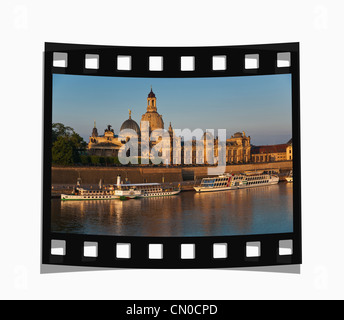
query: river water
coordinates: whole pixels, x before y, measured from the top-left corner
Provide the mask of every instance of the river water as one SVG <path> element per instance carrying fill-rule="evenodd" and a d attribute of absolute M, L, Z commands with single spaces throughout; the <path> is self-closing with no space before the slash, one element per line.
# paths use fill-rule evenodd
<path fill-rule="evenodd" d="M 276 185 L 244 189 L 206 193 L 184 192 L 175 196 L 125 200 L 62 201 L 58 199 L 52 199 L 52 232 L 102 235 L 141 236 L 209 236 L 284 233 L 293 231 L 293 192 L 292 183 L 281 182 Z"/>

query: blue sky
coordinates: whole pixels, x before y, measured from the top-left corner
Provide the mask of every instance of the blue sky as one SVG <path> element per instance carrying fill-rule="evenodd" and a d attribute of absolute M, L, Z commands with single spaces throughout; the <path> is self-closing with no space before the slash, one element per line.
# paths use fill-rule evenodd
<path fill-rule="evenodd" d="M 226 129 L 228 137 L 238 131 L 245 131 L 246 135 L 251 136 L 251 143 L 257 145 L 286 143 L 292 136 L 291 93 L 291 74 L 279 75 L 241 77 L 191 78 L 131 78 L 88 76 L 53 74 L 53 123 L 60 122 L 75 129 L 87 142 L 92 130 L 95 119 L 100 136 L 109 123 L 117 135 L 121 125 L 128 117 L 128 109 L 132 109 L 132 117 L 139 125 L 142 114 L 146 112 L 147 104 L 147 96 L 152 86 L 157 99 L 158 112 L 163 116 L 166 130 L 171 121 L 173 128 L 184 129 Z"/>

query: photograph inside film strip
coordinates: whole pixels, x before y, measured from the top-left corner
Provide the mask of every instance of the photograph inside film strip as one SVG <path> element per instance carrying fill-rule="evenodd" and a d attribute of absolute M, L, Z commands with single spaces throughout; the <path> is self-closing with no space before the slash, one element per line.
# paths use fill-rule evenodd
<path fill-rule="evenodd" d="M 301 264 L 299 81 L 298 44 L 289 44 L 231 47 L 185 48 L 142 48 L 86 46 L 47 43 L 45 52 L 44 107 L 43 264 L 62 264 L 83 266 L 169 268 L 235 267 L 293 264 Z"/>

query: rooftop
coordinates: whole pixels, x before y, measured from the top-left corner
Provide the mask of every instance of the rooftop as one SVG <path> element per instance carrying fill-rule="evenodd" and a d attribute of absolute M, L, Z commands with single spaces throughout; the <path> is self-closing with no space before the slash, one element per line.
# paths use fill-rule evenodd
<path fill-rule="evenodd" d="M 251 149 L 251 154 L 255 154 L 272 153 L 279 153 L 286 152 L 286 148 L 290 145 L 286 144 L 277 144 L 279 145 L 274 145 L 256 146 L 252 146 Z"/>

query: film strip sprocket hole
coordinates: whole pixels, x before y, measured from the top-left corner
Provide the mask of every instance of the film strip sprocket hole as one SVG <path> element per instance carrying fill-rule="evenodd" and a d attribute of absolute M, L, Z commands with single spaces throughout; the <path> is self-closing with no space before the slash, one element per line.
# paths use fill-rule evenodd
<path fill-rule="evenodd" d="M 263 266 L 301 264 L 301 190 L 300 165 L 299 43 L 237 46 L 205 47 L 133 47 L 46 43 L 44 58 L 44 158 L 42 264 L 108 267 L 149 268 L 203 268 Z M 195 135 L 189 149 L 186 136 L 176 136 L 186 128 L 188 122 L 203 125 L 201 139 L 205 143 L 198 150 Z M 168 147 L 161 143 L 168 132 Z M 190 125 L 192 135 L 198 133 L 194 126 Z M 153 135 L 158 130 L 160 139 L 155 139 Z M 126 130 L 138 136 L 128 136 Z M 147 145 L 148 157 L 143 153 Z M 145 120 L 148 130 L 144 131 Z"/>

